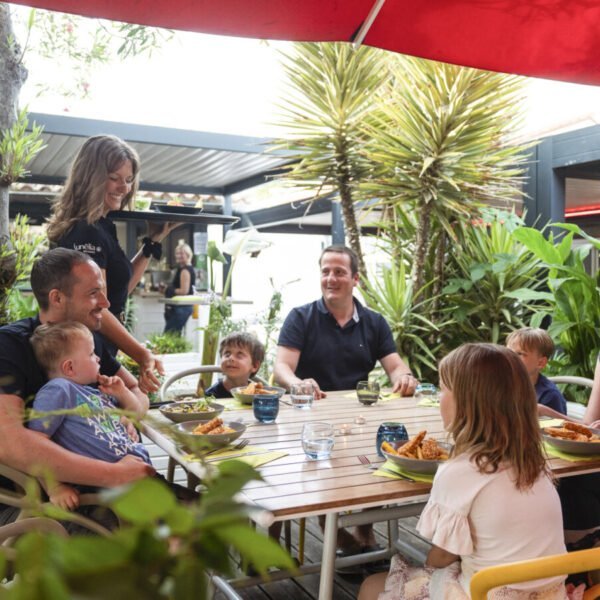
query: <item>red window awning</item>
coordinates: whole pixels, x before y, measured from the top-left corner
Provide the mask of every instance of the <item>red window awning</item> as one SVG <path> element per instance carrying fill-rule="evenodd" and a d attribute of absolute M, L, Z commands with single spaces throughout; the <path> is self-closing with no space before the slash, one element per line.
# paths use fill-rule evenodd
<path fill-rule="evenodd" d="M 600 84 L 600 3 L 595 0 L 386 0 L 364 39 L 365 44 L 411 55 L 483 69 L 590 84 Z M 155 26 L 223 35 L 298 41 L 352 41 L 373 8 L 375 0 L 27 0 L 15 2 L 52 10 Z"/>

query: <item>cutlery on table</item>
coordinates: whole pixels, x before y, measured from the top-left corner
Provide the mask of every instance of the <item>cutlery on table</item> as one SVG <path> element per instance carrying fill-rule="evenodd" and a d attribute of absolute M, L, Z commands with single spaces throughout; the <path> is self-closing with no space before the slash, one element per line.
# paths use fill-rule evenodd
<path fill-rule="evenodd" d="M 371 464 L 370 459 L 364 455 L 360 455 L 356 458 L 358 458 L 359 462 L 367 467 L 372 470 L 379 470 L 396 476 L 410 482 L 415 483 L 416 480 L 406 475 L 397 472 L 387 468 L 382 465 L 384 464 Z"/>
<path fill-rule="evenodd" d="M 240 450 L 244 448 L 249 444 L 249 440 L 247 439 L 243 439 L 233 446 L 228 450 L 226 451 L 235 451 Z M 204 454 L 204 457 L 208 456 L 212 454 L 226 449 L 222 447 L 219 448 L 216 448 Z"/>

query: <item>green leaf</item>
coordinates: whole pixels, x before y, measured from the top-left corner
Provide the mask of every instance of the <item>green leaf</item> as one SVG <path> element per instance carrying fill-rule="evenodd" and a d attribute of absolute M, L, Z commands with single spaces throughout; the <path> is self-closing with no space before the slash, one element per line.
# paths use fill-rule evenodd
<path fill-rule="evenodd" d="M 111 505 L 116 514 L 127 521 L 138 524 L 151 523 L 169 514 L 176 506 L 176 499 L 172 491 L 163 483 L 153 478 L 145 478 L 124 489 L 119 490 L 112 498 Z"/>

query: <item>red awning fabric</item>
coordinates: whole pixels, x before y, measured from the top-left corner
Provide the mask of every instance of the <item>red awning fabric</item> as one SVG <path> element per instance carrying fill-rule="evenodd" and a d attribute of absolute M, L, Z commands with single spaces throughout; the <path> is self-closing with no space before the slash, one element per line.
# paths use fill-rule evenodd
<path fill-rule="evenodd" d="M 386 0 L 364 40 L 365 44 L 419 57 L 495 71 L 598 85 L 600 81 L 600 2 L 596 0 Z M 17 3 L 51 10 L 162 27 L 222 35 L 297 41 L 352 41 L 373 7 L 375 0 L 124 0 L 21 0 Z"/>

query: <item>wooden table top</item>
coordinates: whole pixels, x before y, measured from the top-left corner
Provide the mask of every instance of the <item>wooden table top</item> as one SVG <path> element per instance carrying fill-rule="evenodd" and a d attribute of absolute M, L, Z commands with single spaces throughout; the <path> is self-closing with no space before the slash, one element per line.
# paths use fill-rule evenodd
<path fill-rule="evenodd" d="M 265 482 L 251 482 L 244 490 L 245 499 L 271 511 L 277 520 L 423 500 L 429 493 L 430 485 L 374 476 L 372 472 L 357 460 L 359 455 L 366 455 L 373 463 L 383 461 L 376 455 L 375 440 L 378 427 L 384 420 L 404 423 L 411 437 L 425 428 L 432 437 L 442 440 L 446 439 L 438 408 L 418 406 L 415 398 L 395 398 L 369 407 L 359 404 L 353 392 L 329 392 L 327 398 L 314 402 L 311 410 L 299 410 L 288 405 L 289 395 L 283 397 L 276 423 L 267 425 L 255 423 L 252 410 L 228 411 L 221 416 L 226 420 L 241 420 L 251 424 L 244 435 L 250 440 L 250 444 L 271 450 L 285 451 L 288 455 L 259 467 Z M 309 422 L 322 421 L 332 423 L 336 429 L 335 445 L 329 460 L 311 461 L 305 457 L 301 444 L 301 432 L 303 424 Z M 573 462 L 552 458 L 548 460 L 555 475 L 564 476 L 600 471 L 600 460 Z M 168 436 L 148 426 L 145 434 L 177 460 L 182 458 Z M 184 463 L 185 468 L 202 478 L 202 466 L 199 462 Z M 347 435 L 339 434 L 341 424 L 350 424 L 353 433 Z M 361 414 L 367 421 L 362 425 L 356 424 L 354 419 Z"/>

